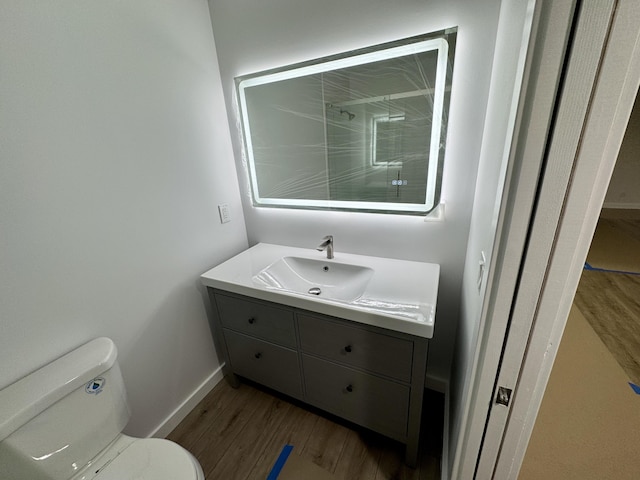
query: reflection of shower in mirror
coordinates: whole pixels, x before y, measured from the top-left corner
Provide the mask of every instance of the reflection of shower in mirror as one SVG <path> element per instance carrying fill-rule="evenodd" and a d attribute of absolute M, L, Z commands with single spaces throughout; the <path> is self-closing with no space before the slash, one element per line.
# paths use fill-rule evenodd
<path fill-rule="evenodd" d="M 339 109 L 340 116 L 341 115 L 345 114 L 348 116 L 348 120 L 350 121 L 354 119 L 356 115 L 355 114 L 348 111 L 339 106 L 334 105 L 330 103 L 327 103 L 326 106 L 331 109 Z"/>

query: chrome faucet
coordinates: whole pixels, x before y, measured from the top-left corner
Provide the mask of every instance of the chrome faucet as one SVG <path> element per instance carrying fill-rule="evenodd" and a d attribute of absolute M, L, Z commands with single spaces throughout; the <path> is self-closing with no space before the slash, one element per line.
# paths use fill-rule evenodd
<path fill-rule="evenodd" d="M 333 249 L 333 237 L 332 235 L 328 235 L 323 238 L 322 242 L 317 248 L 318 251 L 322 251 L 326 249 L 327 253 L 327 259 L 332 259 L 334 258 Z"/>

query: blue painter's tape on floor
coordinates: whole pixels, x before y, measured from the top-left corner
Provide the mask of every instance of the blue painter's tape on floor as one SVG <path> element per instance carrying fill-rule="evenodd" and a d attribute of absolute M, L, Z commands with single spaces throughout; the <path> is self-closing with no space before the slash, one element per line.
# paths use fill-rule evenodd
<path fill-rule="evenodd" d="M 615 270 L 599 268 L 591 266 L 589 263 L 585 262 L 584 266 L 584 270 L 599 272 L 603 272 L 614 273 L 630 275 L 640 275 L 640 273 L 638 272 L 627 271 L 619 270 Z"/>
<path fill-rule="evenodd" d="M 290 454 L 294 447 L 290 445 L 285 445 L 282 450 L 272 469 L 267 478 L 267 480 L 276 480 L 285 464 Z"/>
<path fill-rule="evenodd" d="M 629 384 L 636 394 L 640 395 L 640 386 L 634 384 L 630 382 L 629 383 Z"/>

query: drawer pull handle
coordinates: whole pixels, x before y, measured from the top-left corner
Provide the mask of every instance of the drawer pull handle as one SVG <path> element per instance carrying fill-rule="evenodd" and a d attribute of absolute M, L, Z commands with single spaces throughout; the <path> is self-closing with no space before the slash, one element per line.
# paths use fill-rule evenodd
<path fill-rule="evenodd" d="M 353 392 L 353 387 L 350 383 L 346 388 L 346 391 L 350 393 Z"/>
<path fill-rule="evenodd" d="M 250 324 L 254 324 L 255 322 L 255 318 L 252 317 L 248 319 L 248 323 Z"/>
<path fill-rule="evenodd" d="M 254 356 L 256 359 L 260 359 L 262 356 L 262 355 L 259 351 L 257 354 L 256 352 Z"/>
<path fill-rule="evenodd" d="M 350 345 L 348 345 L 344 347 L 345 352 L 350 353 L 352 352 L 352 346 Z"/>

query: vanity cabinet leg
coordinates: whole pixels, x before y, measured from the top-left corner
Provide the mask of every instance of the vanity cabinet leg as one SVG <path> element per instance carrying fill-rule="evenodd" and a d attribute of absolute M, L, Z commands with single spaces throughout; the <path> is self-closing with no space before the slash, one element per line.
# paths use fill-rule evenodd
<path fill-rule="evenodd" d="M 419 443 L 422 424 L 422 416 L 425 381 L 425 375 L 427 363 L 428 343 L 428 339 L 417 339 L 414 343 L 413 367 L 411 385 L 411 397 L 408 415 L 408 426 L 405 456 L 405 461 L 406 465 L 415 469 L 418 463 L 419 451 Z"/>
<path fill-rule="evenodd" d="M 230 372 L 226 372 L 224 375 L 225 378 L 228 383 L 232 388 L 237 389 L 240 385 L 241 383 L 239 379 L 234 373 Z"/>
<path fill-rule="evenodd" d="M 406 445 L 405 456 L 405 463 L 408 467 L 413 468 L 417 468 L 419 450 L 418 445 L 418 441 L 411 441 Z"/>
<path fill-rule="evenodd" d="M 228 350 L 225 342 L 215 296 L 214 290 L 211 288 L 207 288 L 207 291 L 212 309 L 211 313 L 210 324 L 213 340 L 216 351 L 219 355 L 219 359 L 223 365 L 222 370 L 223 375 L 230 386 L 235 389 L 239 387 L 241 383 L 239 379 L 233 372 L 230 367 Z"/>

